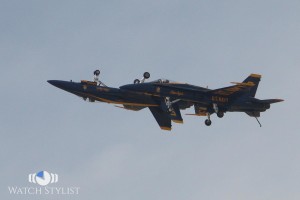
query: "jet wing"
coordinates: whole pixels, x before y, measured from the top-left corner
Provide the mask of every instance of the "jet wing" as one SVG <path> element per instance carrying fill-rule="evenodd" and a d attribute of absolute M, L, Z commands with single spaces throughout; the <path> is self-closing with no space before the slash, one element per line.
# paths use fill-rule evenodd
<path fill-rule="evenodd" d="M 173 122 L 178 123 L 183 123 L 183 121 L 180 111 L 179 107 L 177 103 L 176 103 L 171 107 L 173 107 L 173 111 L 170 113 L 170 117 Z"/>
<path fill-rule="evenodd" d="M 160 127 L 161 129 L 166 130 L 171 130 L 171 120 L 170 115 L 162 110 L 162 108 L 158 107 L 149 107 L 150 110 Z"/>
<path fill-rule="evenodd" d="M 114 106 L 120 108 L 127 110 L 138 111 L 143 109 L 146 107 L 138 106 L 124 105 L 122 106 L 124 107 L 116 105 Z"/>

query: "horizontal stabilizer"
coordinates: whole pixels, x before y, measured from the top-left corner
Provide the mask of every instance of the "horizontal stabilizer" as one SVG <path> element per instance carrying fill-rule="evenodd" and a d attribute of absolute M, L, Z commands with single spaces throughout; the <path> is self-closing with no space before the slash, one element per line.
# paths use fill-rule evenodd
<path fill-rule="evenodd" d="M 253 97 L 252 102 L 261 103 L 269 104 L 276 103 L 284 101 L 283 99 L 267 99 L 263 100 L 255 99 Z"/>

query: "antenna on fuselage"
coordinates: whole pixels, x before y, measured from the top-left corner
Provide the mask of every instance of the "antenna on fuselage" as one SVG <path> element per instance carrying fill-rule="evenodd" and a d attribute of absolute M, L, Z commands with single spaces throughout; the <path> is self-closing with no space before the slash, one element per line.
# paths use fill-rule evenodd
<path fill-rule="evenodd" d="M 96 82 L 98 86 L 104 85 L 102 86 L 107 87 L 104 83 L 99 80 L 100 70 L 95 70 L 94 73 L 94 82 Z"/>

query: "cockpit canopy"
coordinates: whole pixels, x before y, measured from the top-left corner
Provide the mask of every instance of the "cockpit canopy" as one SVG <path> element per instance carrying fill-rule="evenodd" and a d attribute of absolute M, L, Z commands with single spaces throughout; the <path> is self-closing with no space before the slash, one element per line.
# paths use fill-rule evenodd
<path fill-rule="evenodd" d="M 171 81 L 167 79 L 158 79 L 150 82 L 151 83 L 174 83 L 174 81 Z"/>

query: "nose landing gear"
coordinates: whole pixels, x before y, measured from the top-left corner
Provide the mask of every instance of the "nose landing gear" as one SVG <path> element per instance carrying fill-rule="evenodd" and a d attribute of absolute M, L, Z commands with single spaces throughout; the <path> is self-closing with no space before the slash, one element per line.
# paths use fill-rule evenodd
<path fill-rule="evenodd" d="M 102 86 L 101 85 L 105 87 L 107 87 L 104 83 L 100 81 L 99 77 L 100 73 L 100 70 L 95 70 L 94 73 L 94 82 L 96 82 L 98 86 Z"/>
<path fill-rule="evenodd" d="M 134 80 L 134 84 L 144 83 L 146 79 L 149 79 L 150 77 L 150 73 L 149 72 L 145 72 L 143 75 L 143 78 L 141 80 L 137 79 Z"/>

